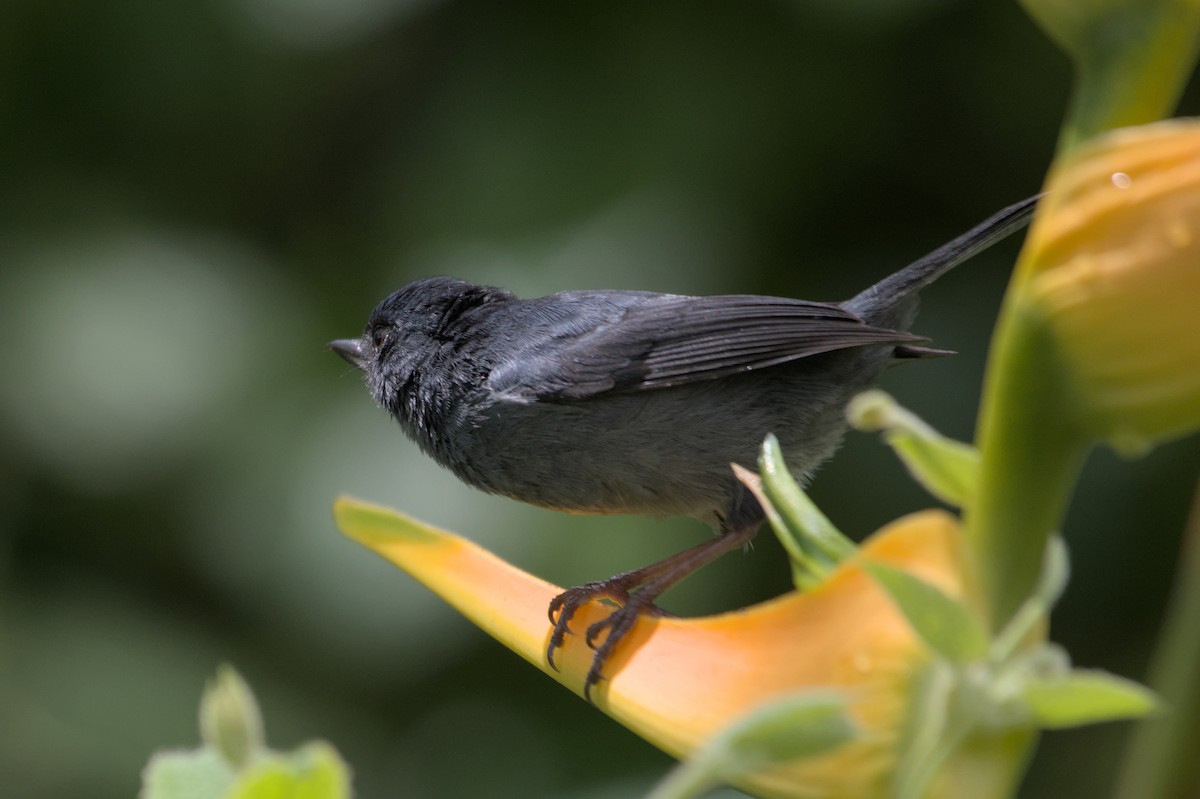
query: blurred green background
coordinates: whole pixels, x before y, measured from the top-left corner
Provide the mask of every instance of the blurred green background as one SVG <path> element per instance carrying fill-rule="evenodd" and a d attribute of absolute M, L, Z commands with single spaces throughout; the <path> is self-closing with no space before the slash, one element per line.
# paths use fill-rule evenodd
<path fill-rule="evenodd" d="M 466 534 L 560 585 L 600 578 L 671 553 L 710 534 L 695 521 L 569 517 L 474 493 L 419 455 L 324 342 L 358 333 L 375 301 L 411 278 L 444 273 L 536 294 L 569 288 L 635 288 L 685 293 L 762 292 L 837 301 L 1041 186 L 1070 87 L 1069 64 L 1012 2 L 853 0 L 593 4 L 416 0 L 6 0 L 0 12 L 0 734 L 0 794 L 6 797 L 131 797 L 153 749 L 193 745 L 201 685 L 220 661 L 233 662 L 257 690 L 274 746 L 326 736 L 352 764 L 360 797 L 624 797 L 642 794 L 672 762 L 492 642 L 410 580 L 335 532 L 329 505 L 344 490 Z M 1102 451 L 1091 459 L 1066 525 L 1076 573 L 1053 630 L 1080 663 L 1141 678 L 1167 593 L 1200 447 L 1193 438 L 1130 464 Z M 929 289 L 917 330 L 961 355 L 893 371 L 883 386 L 946 433 L 970 438 L 991 324 L 1018 244 L 1010 241 Z M 811 492 L 831 517 L 858 538 L 900 514 L 932 504 L 876 438 L 851 433 L 841 454 L 818 475 Z M 1022 797 L 1091 797 L 1105 792 L 1128 727 L 1113 725 L 1045 736 Z M 689 614 L 727 609 L 781 592 L 789 582 L 783 553 L 767 534 L 748 555 L 730 555 L 667 596 L 666 607 Z M 1180 113 L 1200 110 L 1194 89 Z"/>

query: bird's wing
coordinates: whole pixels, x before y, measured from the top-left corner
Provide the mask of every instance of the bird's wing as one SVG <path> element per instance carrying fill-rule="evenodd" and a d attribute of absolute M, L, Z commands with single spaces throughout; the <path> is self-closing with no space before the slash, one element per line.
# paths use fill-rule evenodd
<path fill-rule="evenodd" d="M 510 387 L 529 399 L 560 401 L 580 399 L 605 393 L 642 391 L 712 380 L 840 349 L 887 344 L 910 344 L 925 340 L 909 333 L 869 326 L 853 313 L 834 305 L 781 298 L 747 295 L 696 297 L 645 294 L 628 296 L 627 302 L 602 314 L 564 317 L 553 340 L 520 356 L 520 384 Z"/>

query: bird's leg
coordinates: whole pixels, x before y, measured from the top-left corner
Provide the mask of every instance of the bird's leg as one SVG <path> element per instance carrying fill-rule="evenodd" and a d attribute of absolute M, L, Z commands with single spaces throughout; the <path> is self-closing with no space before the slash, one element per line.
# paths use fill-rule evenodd
<path fill-rule="evenodd" d="M 599 581 L 568 589 L 556 597 L 549 606 L 549 618 L 554 627 L 547 650 L 547 662 L 555 669 L 554 652 L 563 646 L 571 618 L 578 609 L 593 599 L 611 597 L 620 600 L 622 605 L 605 618 L 591 625 L 585 633 L 586 643 L 596 651 L 584 684 L 584 697 L 591 702 L 590 690 L 602 679 L 603 666 L 623 638 L 632 629 L 642 611 L 657 611 L 653 602 L 672 586 L 725 553 L 743 546 L 754 537 L 763 520 L 762 510 L 748 494 L 736 510 L 727 517 L 718 536 L 646 567 Z M 606 631 L 604 639 L 597 647 L 596 638 Z"/>

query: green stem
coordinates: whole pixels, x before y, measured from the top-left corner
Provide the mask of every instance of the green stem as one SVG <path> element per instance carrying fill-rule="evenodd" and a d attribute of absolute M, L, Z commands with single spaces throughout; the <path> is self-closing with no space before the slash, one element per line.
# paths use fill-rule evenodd
<path fill-rule="evenodd" d="M 1200 39 L 1200 3 L 1195 0 L 1109 0 L 1087 3 L 1066 3 L 1055 0 L 1021 0 L 1026 9 L 1075 61 L 1078 77 L 1059 142 L 1060 152 L 1066 152 L 1080 143 L 1110 129 L 1155 121 L 1171 115 L 1194 67 Z"/>
<path fill-rule="evenodd" d="M 989 363 L 977 441 L 982 457 L 978 491 L 975 502 L 966 509 L 966 537 L 974 578 L 979 581 L 993 630 L 1002 630 L 1037 583 L 1049 535 L 1057 530 L 1086 449 L 1086 439 L 1072 424 L 1079 412 L 1062 383 L 1050 339 L 1039 315 L 1011 291 L 1000 318 Z"/>
<path fill-rule="evenodd" d="M 1115 795 L 1119 799 L 1173 799 L 1190 795 L 1200 783 L 1200 760 L 1196 756 L 1196 737 L 1200 729 L 1200 487 L 1198 483 L 1185 535 L 1171 603 L 1151 669 L 1150 685 L 1163 699 L 1169 711 L 1158 717 L 1141 722 L 1135 731 Z"/>

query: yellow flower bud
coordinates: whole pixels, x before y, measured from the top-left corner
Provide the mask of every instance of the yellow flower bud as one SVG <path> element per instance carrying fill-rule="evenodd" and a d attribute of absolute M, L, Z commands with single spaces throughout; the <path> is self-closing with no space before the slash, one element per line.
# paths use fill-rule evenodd
<path fill-rule="evenodd" d="M 1022 257 L 1014 300 L 1035 324 L 1044 325 L 1052 366 L 1059 374 L 1075 424 L 1087 437 L 1105 439 L 1123 451 L 1138 452 L 1160 439 L 1180 435 L 1200 426 L 1200 122 L 1176 120 L 1113 132 L 1079 149 L 1055 167 L 1048 184 L 1048 192 Z"/>

